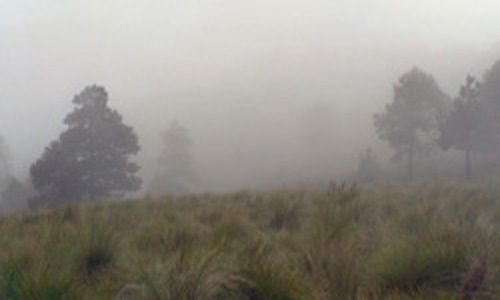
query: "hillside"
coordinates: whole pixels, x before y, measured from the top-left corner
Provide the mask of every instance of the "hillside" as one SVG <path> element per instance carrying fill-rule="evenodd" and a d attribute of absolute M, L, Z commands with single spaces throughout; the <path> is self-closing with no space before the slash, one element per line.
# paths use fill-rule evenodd
<path fill-rule="evenodd" d="M 3 216 L 0 221 L 0 295 L 4 299 L 321 299 L 494 299 L 500 287 L 500 263 L 498 227 L 500 223 L 499 191 L 493 183 L 434 183 L 409 186 L 384 186 L 357 188 L 334 186 L 324 190 L 285 190 L 266 193 L 243 192 L 225 195 L 192 196 L 174 199 L 143 199 L 134 201 L 61 207 Z"/>

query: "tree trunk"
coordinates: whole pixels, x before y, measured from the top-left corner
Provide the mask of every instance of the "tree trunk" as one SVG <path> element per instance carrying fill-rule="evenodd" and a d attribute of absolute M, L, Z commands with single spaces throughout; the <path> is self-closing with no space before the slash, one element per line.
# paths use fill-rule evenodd
<path fill-rule="evenodd" d="M 467 180 L 471 179 L 471 153 L 470 149 L 466 149 L 465 152 L 465 177 Z"/>

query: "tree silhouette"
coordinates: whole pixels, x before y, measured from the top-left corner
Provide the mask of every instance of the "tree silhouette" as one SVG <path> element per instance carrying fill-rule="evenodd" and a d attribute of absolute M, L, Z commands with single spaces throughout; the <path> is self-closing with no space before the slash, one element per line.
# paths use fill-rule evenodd
<path fill-rule="evenodd" d="M 479 90 L 480 110 L 480 116 L 481 122 L 480 126 L 481 130 L 480 138 L 480 142 L 478 142 L 478 146 L 480 146 L 482 151 L 492 153 L 500 151 L 500 59 L 485 73 Z"/>
<path fill-rule="evenodd" d="M 441 134 L 438 141 L 441 148 L 446 151 L 450 148 L 454 148 L 465 152 L 465 176 L 468 180 L 471 176 L 471 151 L 481 151 L 483 142 L 481 140 L 483 135 L 481 104 L 479 100 L 479 82 L 471 75 L 467 76 L 465 84 L 461 86 L 459 96 L 455 99 L 453 108 L 446 120 L 442 125 L 440 129 Z"/>
<path fill-rule="evenodd" d="M 386 105 L 384 113 L 374 115 L 374 122 L 379 138 L 388 142 L 389 146 L 393 148 L 395 152 L 393 160 L 398 162 L 402 157 L 406 156 L 408 165 L 408 177 L 411 181 L 413 177 L 413 171 L 414 157 L 417 151 L 421 152 L 425 149 L 432 146 L 437 133 L 440 120 L 444 116 L 447 109 L 448 98 L 441 90 L 433 78 L 416 67 L 401 76 L 398 82 L 394 86 L 394 91 L 393 102 Z"/>
<path fill-rule="evenodd" d="M 177 196 L 189 193 L 198 180 L 197 173 L 194 166 L 193 151 L 193 142 L 189 135 L 189 130 L 185 127 L 180 125 L 174 121 L 169 128 L 162 134 L 162 139 L 164 146 L 158 161 L 158 171 L 152 182 L 149 190 L 152 195 L 157 196 L 162 196 L 168 194 Z"/>
<path fill-rule="evenodd" d="M 1 136 L 0 138 L 0 189 L 2 189 L 6 187 L 11 177 L 10 169 L 9 152 L 8 147 L 5 141 Z"/>
<path fill-rule="evenodd" d="M 28 200 L 32 195 L 32 191 L 29 185 L 13 177 L 12 176 L 6 187 L 2 190 L 1 194 L 2 198 L 2 202 L 0 206 L 3 211 L 19 211 L 27 208 L 27 204 Z"/>
<path fill-rule="evenodd" d="M 355 174 L 355 178 L 356 182 L 361 184 L 372 183 L 376 181 L 382 176 L 382 169 L 374 153 L 370 147 L 366 149 L 366 150 L 360 158 L 357 169 Z"/>
<path fill-rule="evenodd" d="M 106 198 L 123 196 L 125 192 L 139 190 L 142 181 L 135 175 L 139 168 L 137 164 L 129 161 L 130 156 L 137 154 L 140 149 L 137 137 L 132 128 L 124 124 L 118 111 L 108 108 L 108 94 L 104 88 L 96 85 L 87 87 L 79 94 L 74 97 L 73 102 L 76 107 L 64 120 L 68 128 L 60 135 L 58 140 L 51 143 L 41 158 L 32 165 L 30 171 L 33 184 L 39 195 L 30 200 L 30 205 L 35 206 L 43 204 L 55 204 L 63 202 L 76 202 L 90 200 L 100 200 Z"/>

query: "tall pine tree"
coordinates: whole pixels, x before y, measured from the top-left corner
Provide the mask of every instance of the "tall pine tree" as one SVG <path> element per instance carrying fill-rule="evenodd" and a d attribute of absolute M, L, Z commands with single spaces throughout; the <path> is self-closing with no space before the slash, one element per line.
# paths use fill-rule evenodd
<path fill-rule="evenodd" d="M 138 138 L 134 132 L 133 128 L 123 124 L 121 115 L 117 111 L 108 107 L 108 95 L 104 87 L 94 86 L 87 87 L 79 94 L 74 97 L 73 102 L 76 108 L 63 120 L 68 128 L 60 135 L 58 140 L 52 142 L 41 158 L 32 165 L 30 171 L 33 184 L 39 194 L 30 201 L 31 207 L 46 204 L 50 205 L 65 202 L 76 202 L 121 197 L 127 192 L 139 190 L 142 181 L 135 175 L 139 169 L 138 165 L 130 161 L 131 156 L 137 154 L 140 149 Z"/>
<path fill-rule="evenodd" d="M 375 127 L 380 138 L 388 143 L 395 150 L 394 160 L 397 161 L 406 156 L 408 168 L 408 179 L 412 181 L 414 169 L 414 161 L 415 155 L 433 144 L 438 132 L 438 126 L 442 119 L 445 115 L 448 108 L 448 96 L 443 93 L 436 82 L 433 77 L 416 68 L 413 69 L 402 75 L 394 86 L 394 94 L 392 103 L 387 104 L 383 113 L 375 115 Z"/>
<path fill-rule="evenodd" d="M 481 104 L 479 100 L 479 84 L 475 78 L 469 75 L 467 76 L 465 84 L 461 86 L 459 96 L 455 99 L 453 108 L 446 120 L 441 126 L 440 131 L 441 133 L 438 141 L 441 148 L 446 151 L 450 148 L 454 148 L 465 152 L 465 176 L 468 180 L 471 176 L 471 152 L 483 150 L 482 145 L 483 129 L 481 115 L 482 117 Z"/>

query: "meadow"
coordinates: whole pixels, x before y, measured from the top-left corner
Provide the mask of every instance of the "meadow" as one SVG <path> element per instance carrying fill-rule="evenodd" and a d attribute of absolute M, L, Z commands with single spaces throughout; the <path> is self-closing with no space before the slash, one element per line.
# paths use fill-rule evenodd
<path fill-rule="evenodd" d="M 0 221 L 0 299 L 168 299 L 177 300 L 220 299 L 277 300 L 298 299 L 500 299 L 500 247 L 499 236 L 500 216 L 499 185 L 493 181 L 479 183 L 463 182 L 437 182 L 408 185 L 382 185 L 362 187 L 332 184 L 326 188 L 294 188 L 265 192 L 242 191 L 233 194 L 184 196 L 179 198 L 145 199 L 63 206 L 1 216 Z"/>

